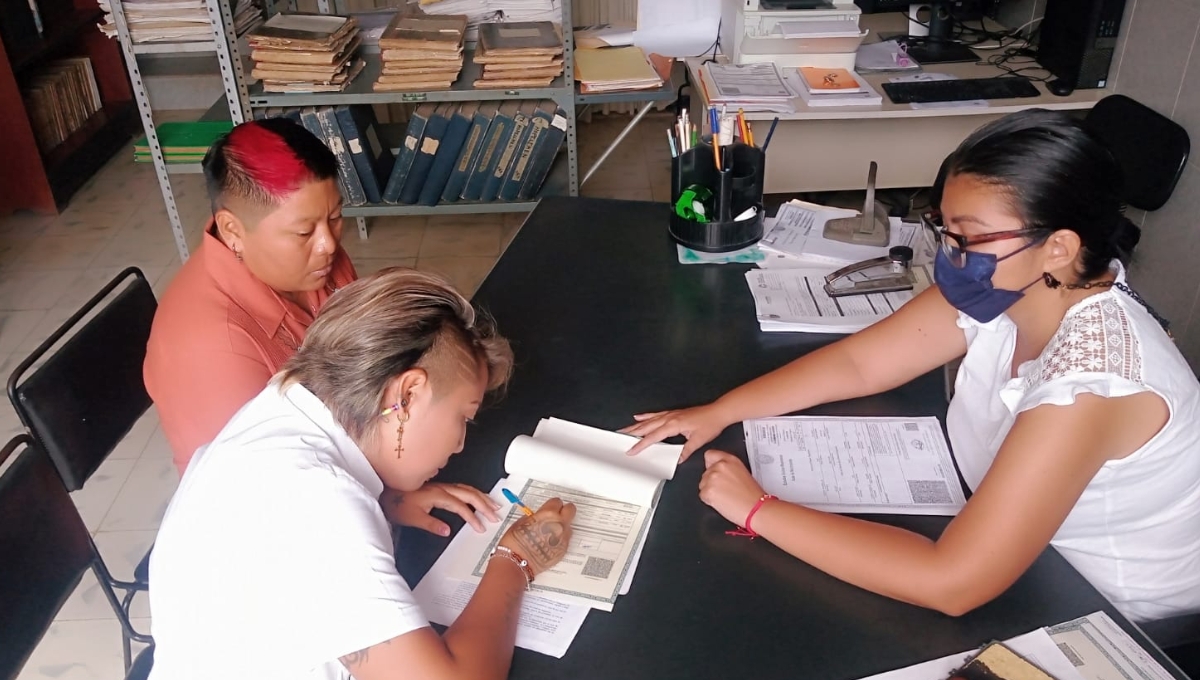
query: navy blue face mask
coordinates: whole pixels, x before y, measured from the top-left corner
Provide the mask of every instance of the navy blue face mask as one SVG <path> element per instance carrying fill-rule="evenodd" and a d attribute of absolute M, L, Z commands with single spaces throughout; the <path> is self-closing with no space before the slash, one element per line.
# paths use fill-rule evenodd
<path fill-rule="evenodd" d="M 965 261 L 961 268 L 955 267 L 948 259 L 943 249 L 939 248 L 935 258 L 934 276 L 936 283 L 946 300 L 955 308 L 982 323 L 990 322 L 1004 312 L 1023 297 L 1024 291 L 1043 279 L 1040 277 L 1018 291 L 993 288 L 992 280 L 997 263 L 1041 242 L 1034 241 L 999 259 L 995 254 L 964 251 Z"/>

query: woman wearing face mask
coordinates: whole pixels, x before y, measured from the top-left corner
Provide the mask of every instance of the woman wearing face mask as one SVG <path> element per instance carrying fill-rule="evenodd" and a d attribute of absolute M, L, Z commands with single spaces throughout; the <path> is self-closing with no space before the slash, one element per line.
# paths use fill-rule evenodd
<path fill-rule="evenodd" d="M 513 359 L 508 345 L 466 299 L 438 277 L 406 269 L 391 269 L 351 284 L 332 297 L 281 374 L 235 416 L 211 444 L 198 450 L 167 510 L 151 560 L 150 598 L 156 647 L 152 678 L 173 680 L 222 678 L 259 680 L 313 678 L 480 680 L 507 677 L 522 595 L 535 577 L 563 557 L 569 541 L 575 508 L 554 498 L 503 535 L 467 608 L 443 636 L 432 631 L 395 566 L 387 521 L 377 499 L 385 486 L 404 492 L 418 489 L 463 447 L 466 430 L 486 393 L 506 383 Z"/>
<path fill-rule="evenodd" d="M 1017 580 L 1049 542 L 1131 619 L 1148 620 L 1200 609 L 1200 385 L 1152 310 L 1128 286 L 1119 260 L 1129 255 L 1140 233 L 1121 213 L 1119 169 L 1106 149 L 1072 119 L 1057 113 L 1033 110 L 1006 117 L 977 130 L 944 162 L 934 189 L 935 212 L 928 217 L 941 243 L 934 267 L 937 284 L 879 323 L 735 389 L 711 404 L 683 410 L 639 415 L 627 432 L 645 437 L 632 451 L 676 434 L 687 436 L 686 456 L 733 424 L 889 390 L 955 359 L 963 358 L 946 422 L 954 457 L 974 495 L 937 541 L 896 528 L 821 512 L 768 498 L 737 457 L 718 451 L 706 451 L 700 497 L 733 523 L 744 525 L 755 506 L 750 528 L 789 553 L 845 581 L 887 596 L 956 616 L 990 601 Z"/>

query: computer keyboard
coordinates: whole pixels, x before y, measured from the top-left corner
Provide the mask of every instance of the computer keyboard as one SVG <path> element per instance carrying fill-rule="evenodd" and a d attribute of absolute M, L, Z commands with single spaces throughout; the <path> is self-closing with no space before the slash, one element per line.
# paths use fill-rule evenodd
<path fill-rule="evenodd" d="M 882 86 L 888 97 L 896 104 L 943 102 L 1022 98 L 1039 96 L 1039 92 L 1030 81 L 1019 77 L 991 77 L 983 78 L 885 83 Z"/>

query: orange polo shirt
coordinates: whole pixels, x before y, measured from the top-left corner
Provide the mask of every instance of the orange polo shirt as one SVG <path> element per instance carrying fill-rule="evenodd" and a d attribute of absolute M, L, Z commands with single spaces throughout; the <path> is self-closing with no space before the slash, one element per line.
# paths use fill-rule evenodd
<path fill-rule="evenodd" d="M 214 234 L 209 224 L 202 243 L 176 275 L 161 300 L 153 322 L 144 368 L 145 388 L 157 407 L 162 427 L 173 452 L 173 459 L 182 475 L 195 450 L 211 441 L 241 407 L 265 388 L 271 378 L 296 351 L 316 313 L 333 292 L 358 278 L 348 255 L 339 246 L 325 289 L 306 293 L 306 309 L 285 298 L 256 278 Z"/>

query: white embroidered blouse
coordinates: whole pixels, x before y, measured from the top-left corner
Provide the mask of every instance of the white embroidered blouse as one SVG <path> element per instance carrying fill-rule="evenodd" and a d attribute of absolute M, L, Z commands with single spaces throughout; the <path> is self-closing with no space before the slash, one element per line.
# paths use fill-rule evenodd
<path fill-rule="evenodd" d="M 1150 390 L 1162 397 L 1171 411 L 1166 426 L 1138 450 L 1123 459 L 1107 462 L 1091 481 L 1050 543 L 1126 615 L 1136 620 L 1149 620 L 1200 609 L 1200 383 L 1173 343 L 1149 312 L 1123 292 L 1112 289 L 1090 296 L 1068 310 L 1058 330 L 1039 357 L 1019 366 L 1016 378 L 1010 378 L 1017 329 L 1005 314 L 984 325 L 960 313 L 959 322 L 969 346 L 958 373 L 946 423 L 954 455 L 969 488 L 977 489 L 1018 414 L 1043 404 L 1070 405 L 1081 392 L 1116 398 Z M 1118 270 L 1118 281 L 1124 282 L 1124 270 Z"/>

